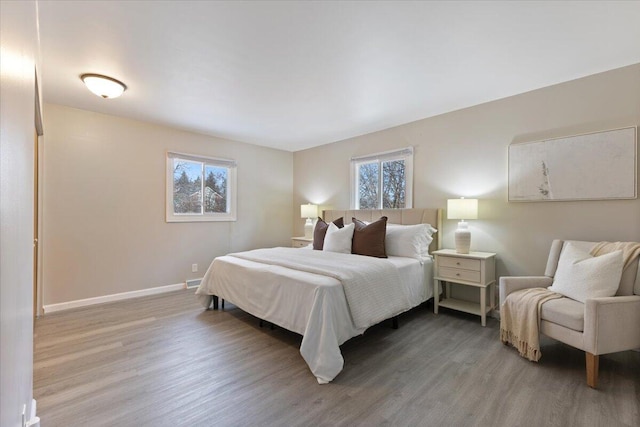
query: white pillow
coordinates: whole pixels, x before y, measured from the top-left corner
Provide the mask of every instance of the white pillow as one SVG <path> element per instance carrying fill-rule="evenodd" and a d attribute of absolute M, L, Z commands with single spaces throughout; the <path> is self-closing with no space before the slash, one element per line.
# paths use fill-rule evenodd
<path fill-rule="evenodd" d="M 430 237 L 431 236 L 438 231 L 438 230 L 431 226 L 431 224 L 425 223 L 423 224 L 416 224 L 419 225 L 425 225 L 427 228 L 427 233 Z M 405 225 L 399 224 L 387 223 L 387 228 L 392 227 L 411 227 L 411 225 Z M 366 225 L 368 225 L 372 222 L 364 221 L 359 221 L 363 222 Z"/>
<path fill-rule="evenodd" d="M 352 245 L 352 240 L 355 227 L 354 223 L 350 223 L 342 228 L 338 228 L 334 223 L 330 223 L 328 227 L 323 246 L 323 251 L 327 251 L 345 253 L 351 253 Z"/>
<path fill-rule="evenodd" d="M 618 289 L 622 273 L 623 265 L 622 251 L 616 251 L 595 257 L 577 247 L 571 243 L 567 243 L 561 253 L 553 283 L 548 289 L 583 303 L 588 299 L 614 296 Z"/>
<path fill-rule="evenodd" d="M 420 259 L 427 257 L 429 255 L 428 248 L 433 239 L 431 236 L 436 230 L 428 224 L 404 225 L 389 224 L 386 229 L 385 244 L 385 251 L 388 256 L 398 256 L 415 258 Z"/>
<path fill-rule="evenodd" d="M 431 224 L 425 223 L 421 223 L 423 224 L 415 224 L 418 225 L 422 225 L 426 226 L 428 235 L 431 236 L 437 232 L 438 230 L 434 228 Z M 393 227 L 411 227 L 411 225 L 404 225 L 400 224 L 388 223 L 386 228 Z"/>

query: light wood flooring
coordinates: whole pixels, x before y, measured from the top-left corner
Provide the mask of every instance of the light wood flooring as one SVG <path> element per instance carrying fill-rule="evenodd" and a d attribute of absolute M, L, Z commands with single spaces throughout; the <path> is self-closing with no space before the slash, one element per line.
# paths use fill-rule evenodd
<path fill-rule="evenodd" d="M 299 353 L 300 336 L 279 328 L 258 327 L 258 320 L 227 303 L 225 311 L 203 311 L 191 289 L 47 315 L 36 322 L 34 377 L 34 395 L 43 427 L 74 426 L 379 426 L 640 426 L 640 353 L 631 351 L 600 357 L 600 390 L 589 389 L 585 382 L 584 353 L 562 344 L 543 338 L 543 357 L 537 365 L 520 358 L 515 350 L 499 343 L 497 319 L 488 319 L 487 327 L 482 328 L 478 317 L 445 310 L 434 316 L 431 306 L 422 306 L 400 316 L 400 329 L 393 330 L 387 321 L 342 345 L 345 369 L 330 385 L 318 385 Z"/>

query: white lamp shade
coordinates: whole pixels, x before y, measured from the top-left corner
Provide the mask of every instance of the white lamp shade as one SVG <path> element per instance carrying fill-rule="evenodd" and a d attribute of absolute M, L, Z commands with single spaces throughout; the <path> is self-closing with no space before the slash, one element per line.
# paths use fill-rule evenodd
<path fill-rule="evenodd" d="M 470 219 L 478 219 L 478 199 L 467 199 L 461 198 L 459 199 L 449 199 L 447 202 L 447 219 L 459 219 L 463 220 Z"/>
<path fill-rule="evenodd" d="M 105 76 L 94 74 L 85 74 L 80 77 L 89 90 L 95 94 L 103 98 L 115 98 L 120 96 L 126 89 L 126 85 L 115 79 Z"/>
<path fill-rule="evenodd" d="M 313 218 L 317 217 L 318 210 L 318 206 L 317 205 L 309 204 L 302 204 L 300 210 L 301 214 L 301 218 Z"/>

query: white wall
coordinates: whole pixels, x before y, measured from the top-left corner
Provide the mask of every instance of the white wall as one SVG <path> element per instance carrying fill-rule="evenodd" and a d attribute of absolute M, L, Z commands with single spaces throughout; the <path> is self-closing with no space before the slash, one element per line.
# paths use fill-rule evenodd
<path fill-rule="evenodd" d="M 4 2 L 0 3 L 0 36 L 1 46 L 0 69 L 0 307 L 0 426 L 5 427 L 21 426 L 22 411 L 25 404 L 28 418 L 31 408 L 33 369 L 33 187 L 34 183 L 35 83 L 34 72 L 37 60 L 37 26 L 36 5 L 34 1 Z"/>
<path fill-rule="evenodd" d="M 190 278 L 202 277 L 214 257 L 234 251 L 277 245 L 290 245 L 292 225 L 292 153 L 187 132 L 152 124 L 45 103 L 44 182 L 44 264 L 43 273 L 44 305 L 180 283 Z M 235 159 L 238 165 L 238 220 L 234 222 L 165 223 L 165 157 L 166 151 L 171 151 Z M 191 273 L 191 266 L 199 263 L 199 273 Z"/>
<path fill-rule="evenodd" d="M 550 243 L 555 238 L 640 241 L 640 200 L 516 203 L 507 203 L 507 170 L 508 146 L 513 143 L 609 129 L 640 124 L 640 64 L 631 66 L 553 86 L 324 146 L 294 153 L 294 196 L 295 234 L 303 234 L 303 221 L 297 219 L 300 203 L 312 202 L 320 204 L 322 208 L 346 209 L 349 205 L 349 157 L 409 146 L 415 146 L 414 171 L 414 207 L 446 207 L 446 199 L 463 196 L 480 198 L 479 219 L 470 223 L 472 231 L 472 250 L 490 251 L 498 253 L 497 274 L 502 275 L 543 274 Z M 445 247 L 453 247 L 453 235 L 457 221 L 445 220 L 443 234 Z"/>

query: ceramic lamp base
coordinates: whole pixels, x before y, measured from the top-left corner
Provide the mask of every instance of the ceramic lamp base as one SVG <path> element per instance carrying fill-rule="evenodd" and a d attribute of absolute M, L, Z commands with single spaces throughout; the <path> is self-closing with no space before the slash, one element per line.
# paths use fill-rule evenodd
<path fill-rule="evenodd" d="M 313 222 L 311 218 L 307 218 L 306 222 L 305 223 L 305 238 L 309 238 L 307 239 L 313 238 L 313 231 L 314 227 L 313 226 Z"/>
<path fill-rule="evenodd" d="M 455 232 L 455 244 L 456 252 L 462 254 L 468 254 L 470 250 L 471 233 L 468 228 L 468 223 L 461 221 L 458 223 L 458 227 Z"/>

